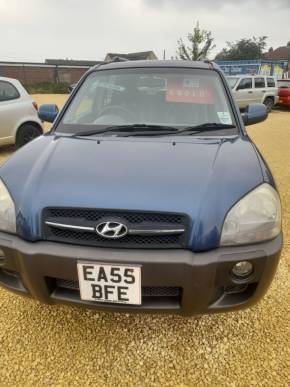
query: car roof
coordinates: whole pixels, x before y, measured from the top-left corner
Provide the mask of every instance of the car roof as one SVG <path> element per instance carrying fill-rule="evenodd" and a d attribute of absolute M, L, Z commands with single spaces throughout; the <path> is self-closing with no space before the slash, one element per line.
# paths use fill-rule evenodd
<path fill-rule="evenodd" d="M 221 71 L 218 65 L 213 62 L 209 61 L 194 61 L 172 60 L 139 60 L 137 61 L 132 61 L 110 62 L 95 66 L 94 69 L 101 70 L 106 69 L 141 68 L 149 68 L 158 67 L 163 68 L 161 67 L 181 68 L 207 69 L 210 70 L 214 69 L 220 71 Z"/>
<path fill-rule="evenodd" d="M 0 80 L 3 81 L 15 82 L 19 82 L 17 79 L 5 77 L 0 77 Z"/>

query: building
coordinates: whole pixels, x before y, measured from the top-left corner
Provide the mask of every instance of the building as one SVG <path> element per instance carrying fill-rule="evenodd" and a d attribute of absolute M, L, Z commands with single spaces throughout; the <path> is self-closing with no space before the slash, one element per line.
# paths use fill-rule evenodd
<path fill-rule="evenodd" d="M 76 60 L 66 59 L 46 59 L 44 63 L 26 62 L 0 62 L 0 76 L 18 79 L 24 86 L 36 85 L 44 82 L 55 83 L 65 83 L 70 84 L 77 83 L 82 76 L 92 67 L 104 63 L 104 62 L 100 61 Z M 114 53 L 109 53 L 106 55 L 105 62 L 108 62 L 115 60 L 153 60 L 158 58 L 153 51 L 147 51 L 145 52 L 139 52 L 126 54 Z"/>
<path fill-rule="evenodd" d="M 118 61 L 127 60 L 154 60 L 158 59 L 154 52 L 152 51 L 146 51 L 144 52 L 126 53 L 128 54 L 121 53 L 108 53 L 103 61 L 108 62 L 115 61 L 120 60 Z"/>
<path fill-rule="evenodd" d="M 287 73 L 288 65 L 288 61 L 280 60 L 269 60 L 262 59 L 258 60 L 255 60 L 217 61 L 216 62 L 221 68 L 226 75 L 243 75 L 247 74 L 256 75 L 271 75 L 276 77 L 279 79 L 284 77 Z"/>
<path fill-rule="evenodd" d="M 54 60 L 46 60 L 46 63 L 20 62 L 0 62 L 0 76 L 18 79 L 24 86 L 34 85 L 45 82 L 54 83 L 65 83 L 69 84 L 76 83 L 91 66 L 95 65 L 95 61 L 92 65 L 91 62 L 85 64 L 82 60 L 80 64 L 71 63 L 76 61 L 63 61 L 59 60 L 57 64 Z M 96 63 L 102 63 L 101 61 Z"/>
<path fill-rule="evenodd" d="M 275 76 L 279 79 L 280 78 L 289 78 L 290 72 L 290 40 L 287 45 L 279 47 L 276 49 L 270 48 L 268 52 L 264 54 L 262 58 L 258 60 L 215 61 L 221 67 L 225 74 L 230 75 L 250 74 L 271 75 Z"/>
<path fill-rule="evenodd" d="M 46 59 L 45 62 L 45 64 L 51 65 L 64 66 L 75 66 L 80 67 L 78 66 L 87 67 L 92 67 L 103 63 L 103 61 L 96 61 L 82 60 L 62 59 Z"/>
<path fill-rule="evenodd" d="M 276 49 L 275 50 L 271 49 L 266 53 L 264 55 L 264 59 L 274 61 L 285 61 L 290 62 L 290 41 L 289 41 L 286 46 L 281 46 Z"/>

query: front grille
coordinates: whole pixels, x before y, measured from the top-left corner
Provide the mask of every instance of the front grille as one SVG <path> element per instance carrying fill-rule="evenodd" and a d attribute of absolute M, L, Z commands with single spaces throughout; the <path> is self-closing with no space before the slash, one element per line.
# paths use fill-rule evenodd
<path fill-rule="evenodd" d="M 142 297 L 179 297 L 181 293 L 181 288 L 177 287 L 142 287 Z"/>
<path fill-rule="evenodd" d="M 179 287 L 142 287 L 142 297 L 179 297 L 181 294 L 181 288 Z M 56 279 L 56 285 L 58 288 L 62 288 L 66 289 L 79 291 L 79 283 L 76 281 L 61 279 Z"/>
<path fill-rule="evenodd" d="M 43 210 L 42 221 L 43 226 L 42 235 L 45 240 L 82 245 L 101 247 L 140 248 L 185 248 L 187 240 L 188 219 L 186 215 L 171 213 L 143 212 L 133 211 L 115 211 L 92 209 L 66 208 L 47 208 Z M 101 221 L 106 220 L 117 219 L 135 227 L 147 228 L 178 227 L 183 227 L 185 232 L 177 234 L 161 235 L 163 234 L 149 235 L 128 234 L 124 237 L 119 239 L 106 239 L 96 233 L 82 230 L 74 230 L 58 228 L 44 223 L 47 221 L 56 223 L 67 224 L 89 227 L 94 227 Z"/>
<path fill-rule="evenodd" d="M 96 222 L 106 217 L 111 218 L 122 218 L 126 220 L 131 223 L 140 223 L 144 222 L 161 223 L 166 223 L 183 224 L 183 220 L 184 216 L 179 214 L 165 213 L 149 212 L 127 211 L 114 211 L 106 210 L 74 208 L 48 208 L 44 210 L 44 216 L 47 217 L 76 219 L 74 218 L 84 219 L 88 221 L 92 221 Z"/>

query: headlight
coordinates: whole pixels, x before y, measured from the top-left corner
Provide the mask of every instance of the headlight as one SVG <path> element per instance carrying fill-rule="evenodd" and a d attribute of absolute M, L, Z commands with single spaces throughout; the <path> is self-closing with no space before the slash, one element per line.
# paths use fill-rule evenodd
<path fill-rule="evenodd" d="M 273 239 L 281 232 L 281 206 L 279 196 L 275 189 L 270 185 L 265 183 L 255 189 L 249 193 L 236 204 L 234 206 L 228 213 L 224 222 L 221 238 L 221 246 L 248 244 Z"/>
<path fill-rule="evenodd" d="M 3 231 L 7 231 L 12 233 L 16 233 L 16 222 L 15 209 L 13 201 L 6 187 L 2 181 L 0 179 L 0 230 Z"/>

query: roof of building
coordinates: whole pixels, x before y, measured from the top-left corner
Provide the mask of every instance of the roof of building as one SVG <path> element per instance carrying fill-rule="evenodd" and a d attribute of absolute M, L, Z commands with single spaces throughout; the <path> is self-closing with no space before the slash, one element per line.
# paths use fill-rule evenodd
<path fill-rule="evenodd" d="M 13 66 L 34 67 L 55 67 L 56 65 L 62 67 L 83 68 L 87 68 L 92 67 L 96 65 L 104 63 L 103 61 L 76 61 L 56 60 L 47 60 L 44 62 L 24 62 L 4 61 L 0 61 L 0 66 Z"/>
<path fill-rule="evenodd" d="M 268 59 L 269 60 L 286 60 L 284 61 L 290 60 L 290 46 L 282 46 L 272 51 L 270 51 L 264 54 L 264 58 Z"/>
<path fill-rule="evenodd" d="M 156 60 L 157 58 L 157 57 L 154 52 L 155 51 L 144 51 L 144 52 L 126 53 L 128 54 L 122 53 L 108 53 L 105 58 L 110 57 L 111 59 L 116 58 L 124 59 L 129 60 L 146 60 L 149 56 L 153 56 Z"/>
<path fill-rule="evenodd" d="M 88 66 L 90 67 L 103 63 L 102 61 L 98 61 L 80 60 L 62 59 L 46 59 L 45 62 L 45 64 L 54 65 L 61 65 L 80 66 Z"/>

